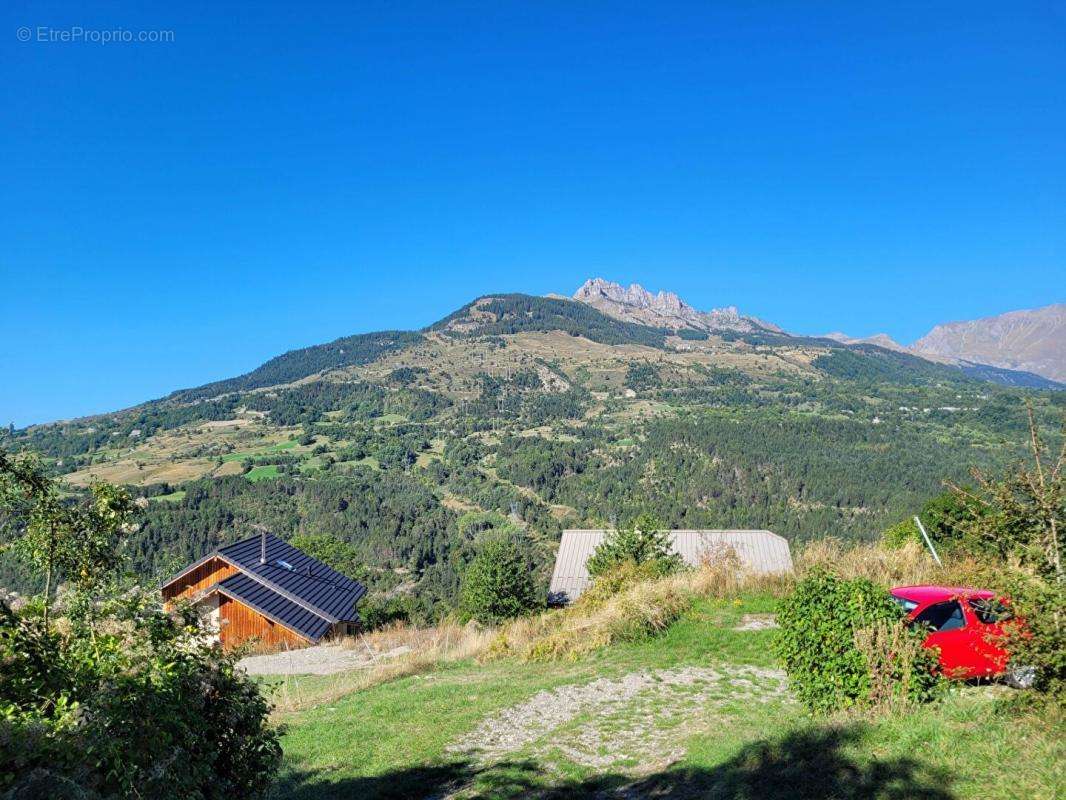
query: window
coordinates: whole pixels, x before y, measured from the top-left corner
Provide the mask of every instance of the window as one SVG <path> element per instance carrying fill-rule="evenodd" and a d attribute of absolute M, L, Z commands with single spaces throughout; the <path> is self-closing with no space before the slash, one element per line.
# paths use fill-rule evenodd
<path fill-rule="evenodd" d="M 906 598 L 890 595 L 891 599 L 902 608 L 904 612 L 908 614 L 918 606 L 917 602 Z"/>
<path fill-rule="evenodd" d="M 970 606 L 979 620 L 985 624 L 993 624 L 1006 621 L 1012 618 L 1013 615 L 1010 610 L 1001 600 L 994 598 L 982 598 L 980 599 L 973 599 L 969 601 Z"/>
<path fill-rule="evenodd" d="M 915 619 L 915 623 L 924 624 L 935 632 L 944 632 L 964 628 L 965 621 L 961 605 L 956 600 L 932 605 L 920 613 Z"/>

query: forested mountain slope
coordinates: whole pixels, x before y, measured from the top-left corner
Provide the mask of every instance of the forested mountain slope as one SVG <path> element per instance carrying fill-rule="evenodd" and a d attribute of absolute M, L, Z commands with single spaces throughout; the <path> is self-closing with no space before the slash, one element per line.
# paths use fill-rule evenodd
<path fill-rule="evenodd" d="M 283 536 L 325 535 L 350 543 L 376 602 L 414 616 L 430 616 L 450 606 L 460 571 L 488 529 L 519 531 L 544 570 L 562 527 L 601 527 L 648 510 L 673 527 L 768 527 L 796 540 L 825 536 L 872 537 L 940 491 L 942 479 L 965 480 L 970 467 L 1009 460 L 1024 438 L 1024 401 L 1031 400 L 1040 419 L 1055 429 L 1066 405 L 1065 393 L 997 385 L 956 368 L 867 344 L 849 345 L 768 330 L 657 328 L 617 319 L 581 302 L 521 295 L 491 295 L 476 300 L 424 331 L 365 334 L 285 354 L 241 377 L 180 392 L 123 412 L 4 433 L 3 448 L 37 450 L 74 491 L 97 478 L 130 485 L 148 500 L 140 526 L 127 543 L 137 569 L 159 575 L 262 523 Z M 24 573 L 9 554 L 0 561 L 0 585 L 25 589 Z"/>

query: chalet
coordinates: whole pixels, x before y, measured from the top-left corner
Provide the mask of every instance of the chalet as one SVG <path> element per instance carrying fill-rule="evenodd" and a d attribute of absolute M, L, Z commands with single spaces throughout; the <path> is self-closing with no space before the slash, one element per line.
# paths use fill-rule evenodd
<path fill-rule="evenodd" d="M 254 639 L 262 650 L 301 647 L 350 632 L 358 622 L 357 604 L 367 592 L 362 584 L 332 569 L 271 534 L 262 533 L 221 548 L 205 556 L 162 584 L 163 599 L 168 606 L 185 597 L 204 611 L 219 641 L 227 648 Z"/>
<path fill-rule="evenodd" d="M 676 530 L 668 532 L 672 550 L 690 567 L 719 558 L 728 553 L 736 556 L 742 569 L 759 574 L 789 573 L 793 566 L 788 540 L 767 530 L 709 530 Z M 551 604 L 560 605 L 575 601 L 591 583 L 586 562 L 608 535 L 608 531 L 600 529 L 587 530 L 564 530 L 551 579 L 548 599 Z"/>

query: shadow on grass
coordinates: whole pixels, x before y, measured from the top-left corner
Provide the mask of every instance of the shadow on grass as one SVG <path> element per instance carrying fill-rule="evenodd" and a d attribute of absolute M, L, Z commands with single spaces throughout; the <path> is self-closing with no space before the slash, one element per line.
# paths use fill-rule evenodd
<path fill-rule="evenodd" d="M 390 772 L 375 777 L 331 779 L 328 773 L 291 773 L 277 783 L 270 796 L 279 800 L 414 800 L 418 798 L 443 798 L 454 792 L 461 798 L 536 798 L 540 800 L 564 800 L 570 798 L 610 798 L 671 800 L 754 800 L 761 797 L 782 800 L 953 800 L 949 772 L 909 758 L 857 760 L 844 749 L 861 743 L 864 733 L 861 724 L 840 727 L 814 728 L 745 745 L 733 758 L 714 767 L 679 766 L 639 778 L 609 772 L 587 780 L 567 781 L 533 761 L 500 762 L 484 768 L 462 761 Z"/>

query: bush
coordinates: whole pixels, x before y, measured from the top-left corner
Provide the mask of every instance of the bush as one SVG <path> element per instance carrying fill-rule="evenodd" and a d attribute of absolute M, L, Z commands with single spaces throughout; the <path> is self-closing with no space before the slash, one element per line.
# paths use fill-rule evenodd
<path fill-rule="evenodd" d="M 605 572 L 600 573 L 593 582 L 581 595 L 575 604 L 587 608 L 594 608 L 602 605 L 605 601 L 637 584 L 663 577 L 663 562 L 658 559 L 641 563 L 631 560 L 627 560 L 614 564 Z"/>
<path fill-rule="evenodd" d="M 460 590 L 460 614 L 467 619 L 474 619 L 483 624 L 493 624 L 536 611 L 544 605 L 532 575 L 532 564 L 522 548 L 513 538 L 490 539 L 484 543 L 464 573 Z"/>
<path fill-rule="evenodd" d="M 906 519 L 891 526 L 882 533 L 882 542 L 888 549 L 899 549 L 909 544 L 918 543 L 923 545 L 919 529 L 912 519 Z"/>
<path fill-rule="evenodd" d="M 1011 654 L 1012 666 L 1034 668 L 1036 675 L 1035 688 L 1061 701 L 1066 691 L 1066 573 L 1062 563 L 1062 533 L 1066 528 L 1066 446 L 1061 445 L 1058 454 L 1044 443 L 1032 410 L 1028 405 L 1029 455 L 1026 461 L 1013 465 L 1003 476 L 992 478 L 974 469 L 974 488 L 954 487 L 955 504 L 960 510 L 952 520 L 964 548 L 994 559 L 986 585 L 1008 596 L 1016 616 L 1026 622 L 1007 626 L 1006 648 Z"/>
<path fill-rule="evenodd" d="M 407 624 L 419 616 L 415 600 L 410 594 L 402 594 L 385 599 L 379 598 L 370 598 L 362 604 L 359 610 L 360 619 L 363 629 L 369 631 L 397 624 Z"/>
<path fill-rule="evenodd" d="M 269 707 L 253 681 L 234 668 L 236 659 L 202 640 L 193 617 L 170 617 L 146 593 L 126 592 L 122 598 L 101 603 L 93 629 L 77 618 L 63 620 L 63 633 L 46 630 L 38 620 L 21 619 L 0 604 L 0 760 L 0 791 L 4 797 L 117 798 L 153 796 L 204 800 L 260 797 L 272 780 L 282 755 L 276 731 L 266 726 Z"/>
<path fill-rule="evenodd" d="M 1060 702 L 1066 697 L 1066 623 L 1063 619 L 1063 610 L 1066 606 L 1066 583 L 1048 578 L 1035 570 L 1022 568 L 1017 565 L 996 565 L 988 568 L 981 578 L 981 583 L 1009 599 L 1013 618 L 1003 623 L 1004 639 L 997 643 L 1010 653 L 1008 668 L 1031 668 L 1035 671 L 1033 689 L 1046 694 Z"/>
<path fill-rule="evenodd" d="M 657 578 L 678 570 L 682 564 L 680 557 L 672 551 L 669 534 L 661 529 L 661 523 L 649 515 L 645 514 L 640 516 L 629 526 L 610 532 L 587 561 L 587 569 L 590 576 L 596 579 L 628 562 L 638 565 L 649 564 L 648 570 Z"/>
<path fill-rule="evenodd" d="M 778 617 L 780 627 L 775 645 L 785 664 L 793 691 L 810 710 L 824 713 L 852 707 L 867 708 L 923 702 L 935 698 L 941 685 L 935 652 L 921 647 L 923 632 L 903 627 L 903 613 L 884 589 L 865 579 L 842 579 L 820 568 L 798 583 L 794 592 L 780 603 Z"/>

